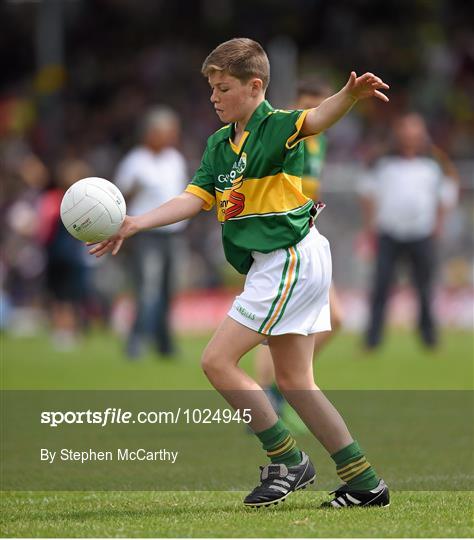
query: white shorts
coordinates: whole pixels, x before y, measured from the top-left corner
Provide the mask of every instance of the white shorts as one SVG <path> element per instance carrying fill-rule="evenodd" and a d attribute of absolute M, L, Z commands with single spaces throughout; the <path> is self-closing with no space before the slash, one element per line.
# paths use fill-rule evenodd
<path fill-rule="evenodd" d="M 232 318 L 245 326 L 265 335 L 299 334 L 306 335 L 331 330 L 329 303 L 329 289 L 332 277 L 332 267 L 329 241 L 312 226 L 306 237 L 296 245 L 289 248 L 275 250 L 267 254 L 256 252 L 252 253 L 254 261 L 247 275 L 243 292 L 235 300 L 228 314 Z"/>

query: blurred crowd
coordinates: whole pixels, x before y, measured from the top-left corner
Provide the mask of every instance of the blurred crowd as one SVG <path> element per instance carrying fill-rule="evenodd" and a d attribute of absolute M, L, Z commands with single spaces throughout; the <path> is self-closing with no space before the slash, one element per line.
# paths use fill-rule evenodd
<path fill-rule="evenodd" d="M 415 110 L 424 116 L 435 144 L 459 166 L 462 206 L 472 208 L 474 184 L 474 38 L 465 3 L 444 1 L 384 2 L 361 0 L 356 2 L 296 0 L 290 4 L 282 1 L 231 0 L 186 2 L 150 2 L 146 0 L 104 0 L 93 2 L 74 0 L 59 2 L 61 44 L 56 66 L 41 62 L 39 18 L 44 2 L 4 2 L 0 8 L 1 40 L 0 118 L 1 234 L 1 289 L 3 314 L 13 313 L 12 306 L 30 309 L 52 301 L 50 313 L 59 320 L 58 339 L 64 341 L 61 332 L 82 323 L 61 310 L 61 284 L 55 276 L 64 275 L 58 253 L 75 262 L 76 295 L 88 316 L 106 314 L 115 296 L 128 287 L 128 279 L 113 262 L 107 261 L 109 275 L 118 275 L 117 279 L 105 280 L 83 246 L 60 237 L 57 195 L 72 182 L 89 174 L 114 180 L 120 160 L 137 143 L 139 122 L 151 107 L 161 103 L 175 110 L 183 128 L 176 146 L 186 159 L 188 174 L 197 167 L 206 139 L 220 125 L 209 103 L 209 88 L 200 73 L 200 65 L 211 48 L 225 39 L 241 34 L 258 40 L 268 49 L 284 35 L 289 48 L 297 52 L 296 73 L 303 74 L 320 73 L 336 88 L 342 86 L 350 70 L 375 72 L 391 85 L 391 104 L 385 108 L 374 100 L 359 107 L 329 132 L 327 179 L 329 205 L 327 228 L 353 232 L 362 222 L 354 205 L 355 189 L 346 178 L 373 161 L 387 141 L 390 123 L 402 112 Z M 187 287 L 215 287 L 239 281 L 225 266 L 214 216 L 203 213 L 184 230 L 186 244 L 180 280 Z M 470 220 L 463 215 L 451 223 L 451 238 L 460 242 L 458 251 L 450 254 L 458 263 L 470 242 Z M 341 240 L 340 248 L 335 247 L 335 276 L 349 286 L 361 286 L 336 261 L 350 256 L 351 248 Z M 289 77 L 286 84 L 292 93 L 297 81 Z M 280 93 L 270 85 L 270 99 Z M 22 311 L 22 324 L 29 320 Z M 352 208 L 349 219 L 344 209 Z"/>

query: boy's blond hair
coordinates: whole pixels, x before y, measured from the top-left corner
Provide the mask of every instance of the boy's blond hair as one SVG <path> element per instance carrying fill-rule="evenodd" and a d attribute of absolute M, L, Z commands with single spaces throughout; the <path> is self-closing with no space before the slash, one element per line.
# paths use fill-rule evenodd
<path fill-rule="evenodd" d="M 224 71 L 243 82 L 246 82 L 253 77 L 261 78 L 263 85 L 263 91 L 267 88 L 270 78 L 270 67 L 268 58 L 262 46 L 257 42 L 248 38 L 234 38 L 219 45 L 208 55 L 203 64 L 201 71 L 203 75 L 207 77 L 214 71 Z"/>

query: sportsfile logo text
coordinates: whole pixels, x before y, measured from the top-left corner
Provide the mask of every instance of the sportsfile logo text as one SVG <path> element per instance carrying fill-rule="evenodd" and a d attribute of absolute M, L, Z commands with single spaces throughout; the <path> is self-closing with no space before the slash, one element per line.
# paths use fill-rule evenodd
<path fill-rule="evenodd" d="M 245 409 L 233 411 L 232 409 L 214 409 L 206 408 L 200 409 L 196 408 L 192 409 L 188 408 L 184 409 L 180 407 L 175 410 L 161 411 L 141 411 L 136 413 L 118 408 L 110 407 L 101 411 L 88 410 L 84 411 L 42 411 L 40 417 L 40 423 L 55 428 L 63 424 L 93 424 L 103 428 L 108 425 L 125 424 L 176 424 L 180 422 L 188 424 L 204 424 L 219 423 L 228 424 L 232 422 L 249 424 L 252 420 L 251 409 Z"/>

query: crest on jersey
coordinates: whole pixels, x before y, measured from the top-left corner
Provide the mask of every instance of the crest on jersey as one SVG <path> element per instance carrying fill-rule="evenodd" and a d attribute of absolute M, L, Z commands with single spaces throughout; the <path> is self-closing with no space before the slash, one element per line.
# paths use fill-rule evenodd
<path fill-rule="evenodd" d="M 237 174 L 242 175 L 245 170 L 247 163 L 247 155 L 244 151 L 239 159 L 234 165 Z"/>
<path fill-rule="evenodd" d="M 246 153 L 242 153 L 238 160 L 235 161 L 230 172 L 226 174 L 220 174 L 217 179 L 220 183 L 227 184 L 230 182 L 233 185 L 237 180 L 241 180 L 241 178 L 246 168 L 247 162 L 247 157 Z"/>

